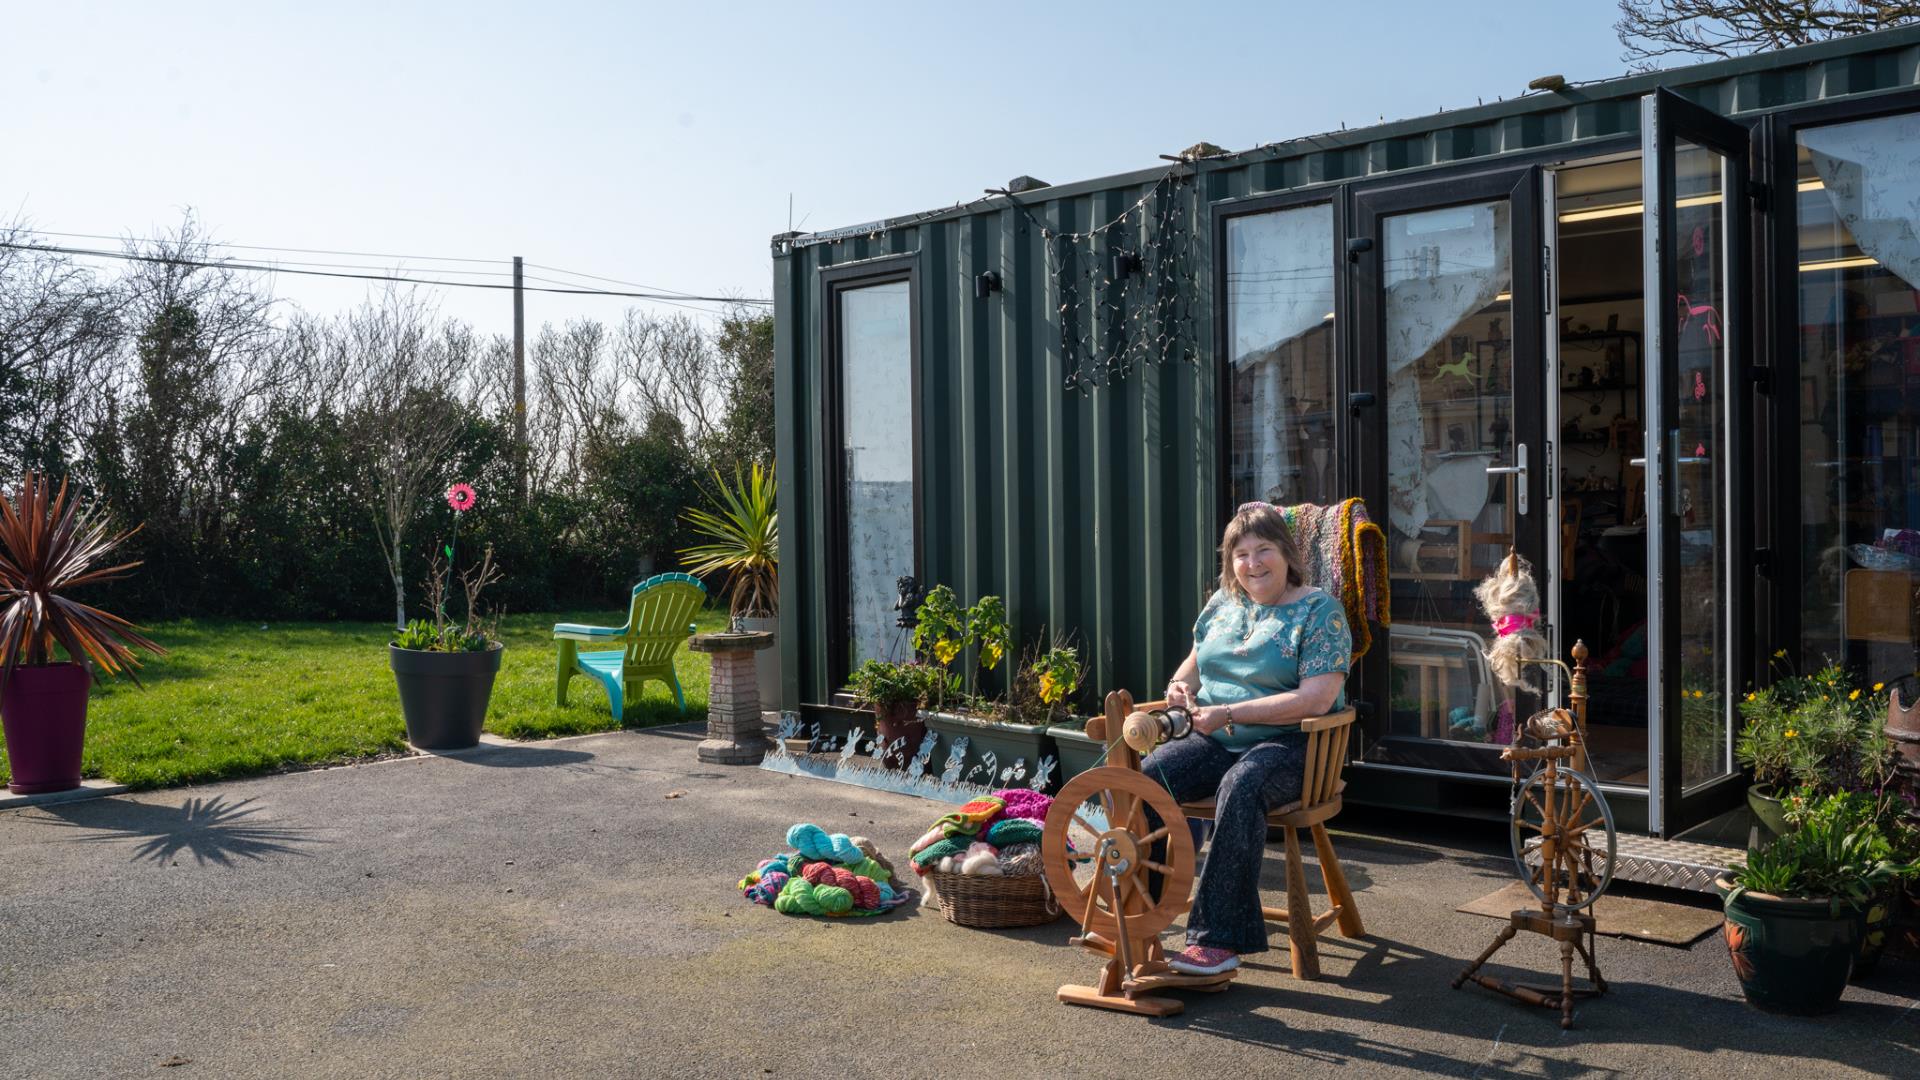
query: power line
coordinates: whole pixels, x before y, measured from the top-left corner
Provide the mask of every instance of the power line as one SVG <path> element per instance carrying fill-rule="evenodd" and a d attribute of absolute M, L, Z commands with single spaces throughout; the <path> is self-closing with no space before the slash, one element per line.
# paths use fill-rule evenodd
<path fill-rule="evenodd" d="M 485 259 L 479 258 L 389 254 L 368 252 L 250 245 L 208 241 L 206 246 L 248 250 L 388 259 L 499 264 L 511 261 L 498 258 Z M 106 240 L 127 240 L 160 246 L 168 242 L 149 238 L 133 238 L 100 234 L 87 234 L 21 228 L 16 231 L 37 235 Z"/>
<path fill-rule="evenodd" d="M 539 264 L 526 263 L 528 267 L 545 270 L 570 276 L 628 286 L 632 288 L 646 289 L 669 293 L 678 293 L 679 291 L 637 282 L 572 271 L 561 268 Z"/>
<path fill-rule="evenodd" d="M 385 274 L 352 273 L 228 261 L 215 262 L 165 256 L 156 256 L 49 245 L 0 242 L 1 248 L 194 267 L 275 273 L 473 289 L 513 290 L 515 285 L 499 283 L 452 281 Z M 650 300 L 684 307 L 689 302 L 722 304 L 770 305 L 773 301 L 764 299 L 706 296 L 676 293 L 669 294 L 555 287 L 527 287 L 526 291 L 556 294 L 617 297 Z"/>

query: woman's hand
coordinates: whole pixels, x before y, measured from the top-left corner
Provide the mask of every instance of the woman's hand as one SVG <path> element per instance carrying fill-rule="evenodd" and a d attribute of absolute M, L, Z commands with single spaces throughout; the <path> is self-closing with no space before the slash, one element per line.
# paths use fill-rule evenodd
<path fill-rule="evenodd" d="M 1230 708 L 1223 706 L 1204 706 L 1190 711 L 1194 729 L 1198 733 L 1209 735 L 1227 725 L 1231 720 Z"/>
<path fill-rule="evenodd" d="M 1166 699 L 1169 707 L 1174 707 L 1191 709 L 1193 705 L 1191 689 L 1185 681 L 1175 680 L 1168 684 L 1166 691 Z"/>

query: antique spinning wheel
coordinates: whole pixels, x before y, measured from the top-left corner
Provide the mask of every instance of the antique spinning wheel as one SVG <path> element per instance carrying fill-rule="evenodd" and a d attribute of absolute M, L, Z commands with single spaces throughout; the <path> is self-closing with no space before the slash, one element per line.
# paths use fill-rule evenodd
<path fill-rule="evenodd" d="M 1185 1007 L 1180 1000 L 1148 994 L 1155 989 L 1178 988 L 1213 991 L 1224 989 L 1237 972 L 1203 976 L 1184 975 L 1169 968 L 1158 936 L 1188 910 L 1196 866 L 1194 843 L 1179 806 L 1161 784 L 1139 771 L 1139 754 L 1170 734 L 1164 713 L 1135 712 L 1130 694 L 1117 690 L 1106 697 L 1106 715 L 1089 720 L 1087 734 L 1108 742 L 1108 765 L 1077 774 L 1055 797 L 1042 828 L 1041 853 L 1047 883 L 1064 908 L 1079 919 L 1082 932 L 1071 941 L 1107 959 L 1097 986 L 1063 985 L 1056 994 L 1060 1001 L 1153 1016 L 1173 1015 Z"/>
<path fill-rule="evenodd" d="M 1510 813 L 1510 848 L 1520 877 L 1539 901 L 1568 910 L 1587 910 L 1606 891 L 1614 876 L 1618 847 L 1615 821 L 1603 793 L 1589 774 L 1577 770 L 1542 764 L 1516 789 Z"/>
<path fill-rule="evenodd" d="M 1495 939 L 1451 984 L 1457 989 L 1469 981 L 1522 1001 L 1560 1010 L 1562 1029 L 1572 1027 L 1574 1000 L 1607 991 L 1594 956 L 1597 923 L 1590 909 L 1612 881 L 1617 853 L 1617 834 L 1610 808 L 1592 775 L 1575 767 L 1585 760 L 1584 736 L 1587 696 L 1584 641 L 1575 643 L 1571 669 L 1554 660 L 1524 662 L 1558 664 L 1569 675 L 1571 707 L 1543 710 L 1516 727 L 1514 742 L 1501 755 L 1513 768 L 1515 792 L 1510 814 L 1510 847 L 1519 875 L 1540 904 L 1538 910 L 1517 909 Z M 1511 982 L 1479 971 L 1494 954 L 1522 930 L 1547 936 L 1560 945 L 1561 977 L 1559 986 Z M 1590 987 L 1575 987 L 1573 973 L 1575 955 L 1585 961 Z M 1538 763 L 1523 781 L 1520 777 L 1527 763 Z"/>

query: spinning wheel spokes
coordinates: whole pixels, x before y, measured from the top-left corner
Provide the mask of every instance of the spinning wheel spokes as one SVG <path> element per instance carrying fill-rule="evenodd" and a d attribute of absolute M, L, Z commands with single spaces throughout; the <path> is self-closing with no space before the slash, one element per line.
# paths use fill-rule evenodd
<path fill-rule="evenodd" d="M 1613 877 L 1617 852 L 1617 836 L 1611 809 L 1591 776 L 1561 766 L 1550 779 L 1544 764 L 1528 778 L 1514 797 L 1510 820 L 1511 849 L 1520 875 L 1537 898 L 1569 910 L 1587 908 L 1607 889 Z"/>
<path fill-rule="evenodd" d="M 1183 816 L 1174 800 L 1153 780 L 1133 770 L 1109 766 L 1083 773 L 1069 781 L 1056 798 L 1043 827 L 1042 858 L 1049 885 L 1070 910 L 1083 912 L 1082 929 L 1114 939 L 1124 919 L 1126 937 L 1149 941 L 1187 909 L 1195 862 L 1191 836 L 1185 828 L 1175 827 Z M 1107 827 L 1097 830 L 1081 808 L 1090 802 L 1101 808 Z M 1078 853 L 1070 856 L 1065 847 L 1070 839 Z M 1155 844 L 1165 845 L 1157 859 L 1153 850 Z M 1149 873 L 1161 877 L 1157 883 L 1150 881 Z"/>

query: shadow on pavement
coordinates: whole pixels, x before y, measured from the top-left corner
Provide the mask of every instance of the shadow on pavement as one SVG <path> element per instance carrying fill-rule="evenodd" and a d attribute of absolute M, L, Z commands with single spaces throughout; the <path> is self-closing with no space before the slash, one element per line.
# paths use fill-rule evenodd
<path fill-rule="evenodd" d="M 259 821 L 252 817 L 261 809 L 253 805 L 255 799 L 234 800 L 218 797 L 190 798 L 175 807 L 117 799 L 53 805 L 43 808 L 56 827 L 91 831 L 69 838 L 74 843 L 135 843 L 134 861 L 167 862 L 184 851 L 203 864 L 230 866 L 239 860 L 260 860 L 273 855 L 306 855 L 301 846 L 325 842 L 311 835 L 311 830 Z"/>
<path fill-rule="evenodd" d="M 536 768 L 579 764 L 593 760 L 595 755 L 586 751 L 525 746 L 498 747 L 483 745 L 477 748 L 439 755 L 450 760 L 491 768 Z"/>

